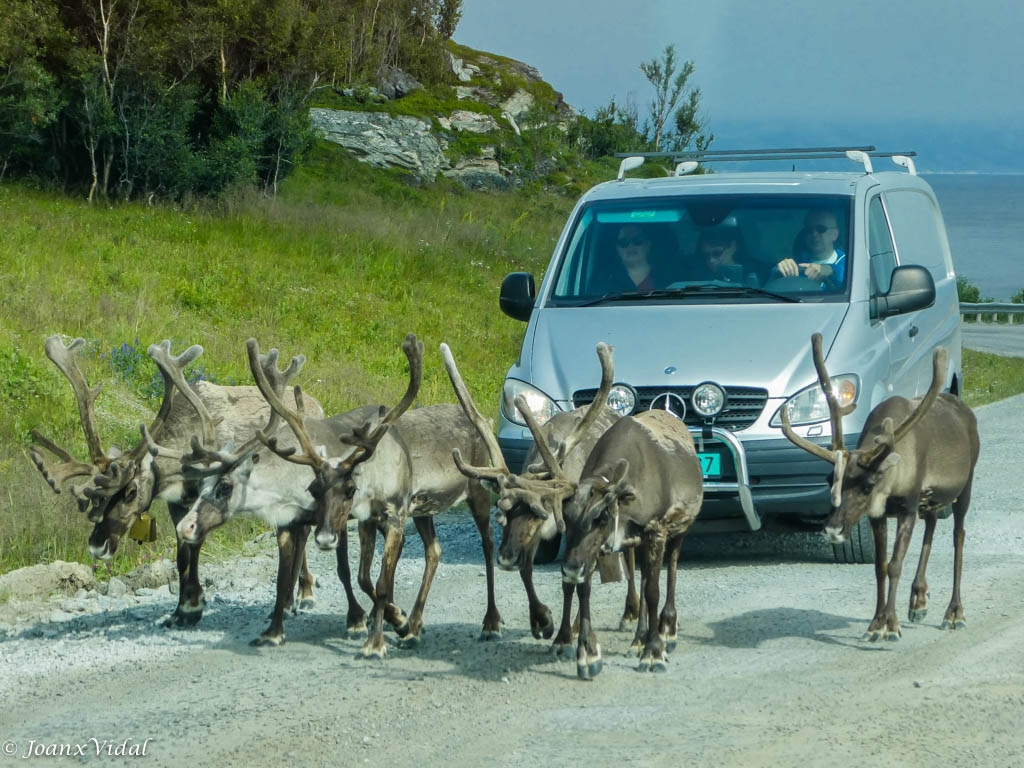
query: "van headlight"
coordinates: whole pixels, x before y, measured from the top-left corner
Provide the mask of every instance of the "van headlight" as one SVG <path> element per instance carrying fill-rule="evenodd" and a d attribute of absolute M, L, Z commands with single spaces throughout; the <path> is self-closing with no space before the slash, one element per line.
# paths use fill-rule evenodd
<path fill-rule="evenodd" d="M 514 402 L 519 395 L 525 396 L 528 407 L 540 425 L 544 424 L 556 413 L 560 410 L 553 400 L 538 389 L 523 381 L 514 379 L 506 379 L 503 386 L 501 402 L 502 415 L 509 421 L 522 426 L 526 426 L 526 422 Z"/>
<path fill-rule="evenodd" d="M 791 425 L 797 426 L 829 421 L 830 415 L 827 401 L 819 384 L 815 383 L 799 392 L 784 403 L 769 422 L 771 427 L 782 427 L 780 413 L 783 407 L 787 409 Z M 859 378 L 854 374 L 830 376 L 833 392 L 841 408 L 856 401 L 859 391 Z"/>

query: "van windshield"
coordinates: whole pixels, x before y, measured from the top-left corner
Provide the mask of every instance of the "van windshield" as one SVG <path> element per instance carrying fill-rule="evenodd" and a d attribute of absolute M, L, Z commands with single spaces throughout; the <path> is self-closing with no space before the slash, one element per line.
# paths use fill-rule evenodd
<path fill-rule="evenodd" d="M 776 195 L 718 195 L 594 202 L 581 210 L 562 255 L 549 301 L 553 306 L 573 306 L 632 301 L 761 302 L 794 301 L 842 301 L 847 294 L 851 267 L 849 252 L 851 197 L 838 196 Z"/>

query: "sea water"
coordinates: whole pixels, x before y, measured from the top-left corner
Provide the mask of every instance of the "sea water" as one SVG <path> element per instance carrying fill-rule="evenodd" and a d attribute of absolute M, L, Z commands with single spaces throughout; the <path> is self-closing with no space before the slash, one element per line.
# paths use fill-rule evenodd
<path fill-rule="evenodd" d="M 1024 289 L 1024 175 L 950 174 L 921 174 L 935 191 L 944 217 L 956 272 L 979 288 L 982 298 L 1005 302 Z"/>

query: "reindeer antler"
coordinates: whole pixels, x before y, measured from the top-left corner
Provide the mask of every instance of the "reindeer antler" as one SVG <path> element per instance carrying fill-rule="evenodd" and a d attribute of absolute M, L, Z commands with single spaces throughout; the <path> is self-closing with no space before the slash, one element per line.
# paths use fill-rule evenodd
<path fill-rule="evenodd" d="M 402 348 L 408 360 L 410 368 L 410 379 L 405 393 L 400 401 L 386 413 L 381 412 L 378 422 L 368 421 L 349 436 L 342 438 L 343 442 L 357 446 L 371 453 L 384 434 L 413 403 L 422 383 L 422 361 L 424 346 L 413 333 L 409 333 L 403 343 Z"/>
<path fill-rule="evenodd" d="M 603 409 L 608 407 L 607 400 L 614 380 L 613 348 L 604 342 L 598 342 L 596 349 L 602 371 L 601 383 L 593 401 L 584 417 L 575 427 L 556 452 L 560 460 L 564 462 L 572 451 L 587 435 Z M 526 413 L 520 408 L 520 412 Z"/>
<path fill-rule="evenodd" d="M 511 475 L 493 431 L 492 420 L 485 418 L 478 410 L 459 372 L 450 349 L 445 342 L 439 346 L 442 358 L 457 397 L 465 412 L 481 436 L 486 446 L 493 467 L 472 467 L 464 462 L 458 449 L 453 449 L 453 459 L 462 474 L 477 479 L 495 479 Z"/>
<path fill-rule="evenodd" d="M 891 451 L 899 441 L 903 439 L 932 406 L 940 393 L 945 380 L 948 358 L 948 353 L 944 347 L 936 347 L 933 356 L 933 378 L 929 389 L 911 413 L 898 426 L 894 426 L 890 418 L 883 419 L 883 435 L 876 437 L 876 445 L 858 457 L 858 464 L 864 467 L 869 467 L 884 453 Z"/>
<path fill-rule="evenodd" d="M 832 446 L 830 451 L 796 434 L 792 429 L 785 405 L 779 410 L 783 433 L 793 443 L 810 453 L 835 465 L 837 454 L 845 451 L 842 423 L 842 417 L 854 411 L 855 403 L 844 406 L 840 406 L 833 392 L 830 378 L 825 366 L 822 348 L 822 337 L 820 333 L 814 333 L 811 337 L 812 355 L 819 382 L 829 408 L 832 437 Z"/>
<path fill-rule="evenodd" d="M 277 372 L 277 350 L 273 348 L 266 358 L 260 357 L 258 343 L 254 338 L 250 338 L 246 344 L 250 368 L 258 387 L 270 406 L 273 414 L 283 419 L 291 428 L 303 449 L 304 453 L 298 455 L 294 448 L 283 449 L 278 447 L 277 440 L 266 431 L 257 432 L 256 437 L 271 450 L 283 458 L 298 464 L 304 464 L 316 468 L 322 466 L 324 460 L 315 449 L 303 422 L 302 416 L 286 406 L 283 400 L 283 384 L 281 380 L 288 372 L 286 371 L 277 381 L 278 386 L 271 384 L 268 372 Z M 304 364 L 305 356 L 297 356 L 292 359 L 292 366 Z M 296 401 L 300 400 L 300 390 L 296 386 Z M 272 359 L 273 365 L 266 364 Z"/>
<path fill-rule="evenodd" d="M 76 338 L 68 345 L 64 344 L 60 335 L 56 334 L 46 339 L 44 346 L 47 357 L 53 362 L 70 383 L 74 392 L 87 445 L 92 463 L 79 462 L 66 450 L 60 447 L 37 430 L 32 430 L 32 436 L 39 445 L 30 447 L 30 458 L 56 493 L 60 493 L 62 484 L 72 477 L 102 473 L 110 465 L 111 459 L 104 450 L 100 440 L 94 403 L 101 390 L 102 384 L 90 389 L 78 365 L 76 356 L 85 346 L 84 338 Z M 39 448 L 45 449 L 62 461 L 58 464 L 52 462 Z"/>

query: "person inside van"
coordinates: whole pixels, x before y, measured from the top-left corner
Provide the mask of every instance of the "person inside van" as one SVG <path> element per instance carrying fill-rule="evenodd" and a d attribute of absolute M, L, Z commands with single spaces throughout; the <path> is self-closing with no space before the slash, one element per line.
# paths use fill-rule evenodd
<path fill-rule="evenodd" d="M 812 209 L 806 215 L 803 229 L 798 235 L 794 244 L 794 256 L 780 261 L 775 268 L 778 274 L 784 277 L 804 276 L 814 281 L 818 281 L 826 288 L 841 286 L 845 278 L 846 254 L 834 245 L 839 235 L 838 220 L 834 213 L 825 209 Z"/>
<path fill-rule="evenodd" d="M 624 290 L 653 290 L 655 286 L 654 277 L 650 260 L 651 246 L 651 237 L 641 226 L 633 224 L 624 224 L 618 228 L 615 243 L 615 248 L 621 263 L 632 284 L 632 288 L 623 280 Z"/>
<path fill-rule="evenodd" d="M 738 283 L 757 286 L 760 282 L 756 270 L 742 258 L 740 233 L 737 227 L 723 227 L 703 230 L 697 239 L 696 254 L 696 274 L 690 279 Z"/>

